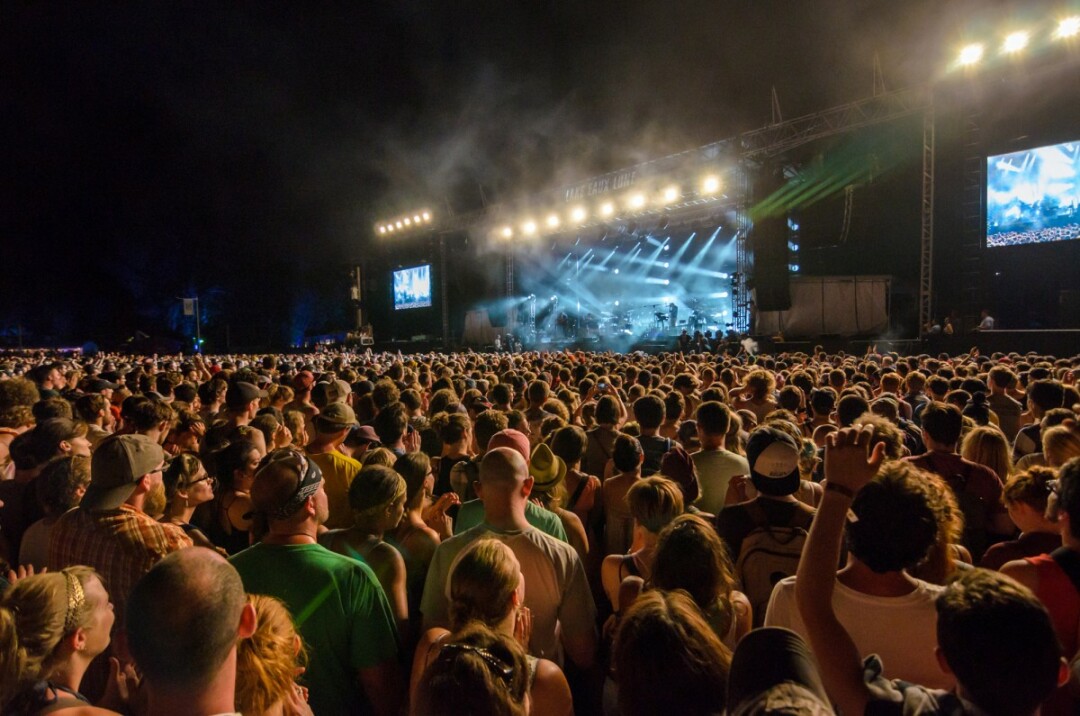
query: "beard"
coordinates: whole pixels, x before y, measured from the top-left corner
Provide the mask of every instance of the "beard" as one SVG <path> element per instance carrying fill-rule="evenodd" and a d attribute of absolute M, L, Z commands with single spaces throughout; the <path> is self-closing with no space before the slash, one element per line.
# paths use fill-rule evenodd
<path fill-rule="evenodd" d="M 148 492 L 144 502 L 144 512 L 148 515 L 156 519 L 160 518 L 164 514 L 167 504 L 166 492 L 163 484 L 158 483 Z"/>

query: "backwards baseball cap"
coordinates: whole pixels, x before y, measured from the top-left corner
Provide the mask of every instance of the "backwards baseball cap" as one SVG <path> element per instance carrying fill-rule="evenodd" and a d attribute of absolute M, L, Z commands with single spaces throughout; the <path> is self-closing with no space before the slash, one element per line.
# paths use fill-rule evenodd
<path fill-rule="evenodd" d="M 305 392 L 311 389 L 315 383 L 315 379 L 313 373 L 308 370 L 301 370 L 292 378 L 292 385 L 295 390 Z"/>
<path fill-rule="evenodd" d="M 319 424 L 342 429 L 356 425 L 356 418 L 355 413 L 351 407 L 344 403 L 336 402 L 328 405 L 321 410 L 315 417 L 315 421 Z"/>
<path fill-rule="evenodd" d="M 244 408 L 254 400 L 267 397 L 268 393 L 250 382 L 238 381 L 229 386 L 226 393 L 226 404 L 229 409 L 240 409 Z"/>
<path fill-rule="evenodd" d="M 733 716 L 754 716 L 772 714 L 807 716 L 834 714 L 813 658 L 806 644 L 794 631 L 773 627 L 764 627 L 750 632 L 740 642 L 734 654 L 729 672 L 728 703 L 727 713 Z"/>
<path fill-rule="evenodd" d="M 322 381 L 316 384 L 312 390 L 311 399 L 315 406 L 321 409 L 325 406 L 344 401 L 351 391 L 351 386 L 345 380 L 338 379 L 327 381 Z"/>
<path fill-rule="evenodd" d="M 272 451 L 264 457 L 256 474 L 251 493 L 251 499 L 255 512 L 273 520 L 285 520 L 297 513 L 310 497 L 316 494 L 322 481 L 322 473 L 318 465 L 297 449 L 288 447 Z M 268 469 L 276 469 L 282 466 L 290 467 L 298 477 L 294 488 L 290 489 L 280 481 L 268 476 Z"/>
<path fill-rule="evenodd" d="M 513 449 L 521 454 L 527 464 L 530 462 L 530 446 L 528 438 L 525 434 L 515 429 L 509 428 L 496 433 L 491 437 L 487 446 L 488 451 L 500 447 L 507 447 Z"/>
<path fill-rule="evenodd" d="M 529 474 L 534 478 L 534 487 L 541 492 L 547 492 L 563 481 L 566 475 L 567 469 L 564 461 L 553 453 L 550 447 L 545 443 L 539 443 L 532 453 L 531 460 L 527 461 L 529 466 Z"/>
<path fill-rule="evenodd" d="M 87 381 L 86 386 L 86 392 L 95 393 L 100 393 L 107 389 L 116 390 L 121 386 L 117 383 L 111 382 L 102 378 L 94 378 Z"/>
<path fill-rule="evenodd" d="M 750 434 L 746 448 L 746 453 L 751 472 L 751 482 L 758 491 L 764 494 L 774 496 L 784 496 L 793 494 L 799 489 L 800 479 L 798 470 L 799 448 L 793 437 L 778 429 L 767 425 L 756 428 Z"/>
<path fill-rule="evenodd" d="M 157 470 L 164 462 L 164 451 L 159 445 L 147 436 L 139 434 L 126 434 L 107 438 L 100 443 L 93 453 L 91 461 L 91 481 L 80 504 L 84 508 L 91 510 L 107 510 L 116 509 L 128 499 L 134 491 L 137 482 L 144 476 Z"/>

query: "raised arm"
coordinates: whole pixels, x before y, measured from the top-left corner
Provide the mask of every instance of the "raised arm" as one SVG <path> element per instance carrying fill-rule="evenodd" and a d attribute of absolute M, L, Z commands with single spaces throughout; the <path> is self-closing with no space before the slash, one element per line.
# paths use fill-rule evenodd
<path fill-rule="evenodd" d="M 870 694 L 863 680 L 861 656 L 854 642 L 836 616 L 832 603 L 835 581 L 835 568 L 840 558 L 840 542 L 847 513 L 854 496 L 876 474 L 884 455 L 884 445 L 880 443 L 870 452 L 868 448 L 872 433 L 869 428 L 864 430 L 846 429 L 828 436 L 826 447 L 826 480 L 829 485 L 818 508 L 798 567 L 796 583 L 796 602 L 807 632 L 812 649 L 818 661 L 823 681 L 830 696 L 844 713 L 859 714 L 864 713 Z"/>

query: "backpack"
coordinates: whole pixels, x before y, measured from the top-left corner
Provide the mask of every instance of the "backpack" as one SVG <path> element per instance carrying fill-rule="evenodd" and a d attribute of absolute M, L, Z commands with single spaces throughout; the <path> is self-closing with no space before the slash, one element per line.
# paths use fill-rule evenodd
<path fill-rule="evenodd" d="M 803 548 L 807 538 L 812 516 L 800 511 L 796 511 L 796 524 L 792 526 L 769 526 L 767 515 L 755 501 L 745 506 L 756 526 L 742 541 L 735 569 L 738 587 L 748 598 L 753 608 L 753 626 L 757 627 L 763 624 L 767 606 L 774 587 L 779 581 L 796 573 Z"/>

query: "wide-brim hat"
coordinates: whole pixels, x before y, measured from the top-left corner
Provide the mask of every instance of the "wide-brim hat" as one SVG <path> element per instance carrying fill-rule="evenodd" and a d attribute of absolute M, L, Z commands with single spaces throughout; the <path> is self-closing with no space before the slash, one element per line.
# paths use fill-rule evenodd
<path fill-rule="evenodd" d="M 533 477 L 535 489 L 545 492 L 549 491 L 562 482 L 565 478 L 567 470 L 565 462 L 559 457 L 554 454 L 546 443 L 539 443 L 533 451 L 529 464 L 529 474 Z"/>

